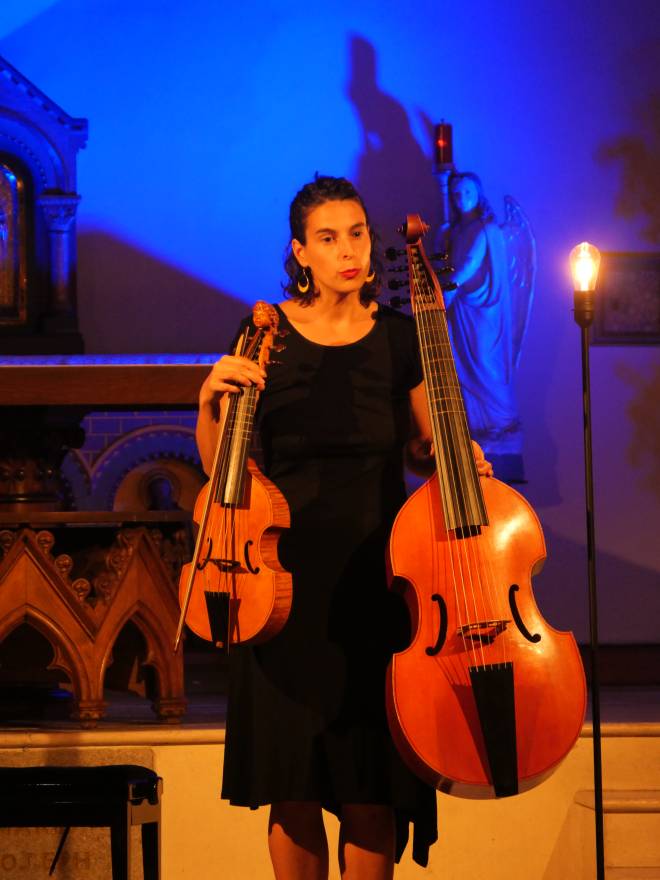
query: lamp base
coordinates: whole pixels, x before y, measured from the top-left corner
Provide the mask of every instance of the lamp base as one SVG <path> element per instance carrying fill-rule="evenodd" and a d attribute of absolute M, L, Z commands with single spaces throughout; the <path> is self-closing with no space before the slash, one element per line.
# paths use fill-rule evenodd
<path fill-rule="evenodd" d="M 589 291 L 574 291 L 574 318 L 576 322 L 581 328 L 586 329 L 593 323 L 595 311 L 595 303 L 594 290 Z"/>

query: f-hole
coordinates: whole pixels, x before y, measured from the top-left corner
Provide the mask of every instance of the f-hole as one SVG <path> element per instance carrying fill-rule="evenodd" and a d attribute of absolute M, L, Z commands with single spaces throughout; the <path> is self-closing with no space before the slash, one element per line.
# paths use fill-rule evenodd
<path fill-rule="evenodd" d="M 260 570 L 260 566 L 253 567 L 249 557 L 249 548 L 253 543 L 252 539 L 245 542 L 244 555 L 246 567 L 251 574 L 258 574 Z"/>
<path fill-rule="evenodd" d="M 523 622 L 516 604 L 516 594 L 519 590 L 519 586 L 516 584 L 512 584 L 509 589 L 509 601 L 512 614 L 516 625 L 523 636 L 532 643 L 537 643 L 541 640 L 541 636 L 539 633 L 531 634 Z"/>
<path fill-rule="evenodd" d="M 440 622 L 436 642 L 434 646 L 425 648 L 425 651 L 428 656 L 434 656 L 438 654 L 444 645 L 446 638 L 448 621 L 446 604 L 442 596 L 436 593 L 431 596 L 432 601 L 437 602 L 440 616 Z"/>

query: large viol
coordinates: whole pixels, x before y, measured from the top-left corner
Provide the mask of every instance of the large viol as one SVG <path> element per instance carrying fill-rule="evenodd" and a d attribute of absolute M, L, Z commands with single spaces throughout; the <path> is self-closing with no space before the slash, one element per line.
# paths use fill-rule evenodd
<path fill-rule="evenodd" d="M 451 349 L 442 290 L 420 243 L 427 228 L 417 215 L 409 215 L 404 227 L 412 304 L 416 322 L 432 428 L 436 473 L 409 498 L 393 524 L 389 552 L 393 588 L 404 594 L 413 622 L 413 638 L 408 648 L 394 655 L 388 673 L 387 706 L 391 733 L 404 759 L 422 778 L 444 791 L 466 797 L 509 796 L 532 787 L 546 777 L 574 745 L 583 723 L 586 695 L 584 672 L 573 634 L 552 629 L 542 618 L 531 591 L 531 575 L 539 571 L 545 559 L 545 544 L 538 519 L 525 498 L 504 483 L 477 474 L 462 397 Z"/>
<path fill-rule="evenodd" d="M 282 629 L 289 615 L 292 595 L 292 577 L 278 562 L 277 545 L 280 533 L 290 525 L 289 509 L 282 493 L 263 475 L 249 455 L 258 393 L 257 387 L 253 385 L 227 395 L 210 479 L 196 499 L 194 518 L 199 528 L 192 561 L 181 570 L 179 593 L 182 611 L 175 643 L 175 651 L 181 638 L 184 622 L 200 637 L 226 649 L 232 644 L 264 642 Z M 269 362 L 270 351 L 283 348 L 274 341 L 278 334 L 278 313 L 272 305 L 259 300 L 253 310 L 254 333 L 246 328 L 237 342 L 234 354 L 246 357 L 265 367 Z"/>

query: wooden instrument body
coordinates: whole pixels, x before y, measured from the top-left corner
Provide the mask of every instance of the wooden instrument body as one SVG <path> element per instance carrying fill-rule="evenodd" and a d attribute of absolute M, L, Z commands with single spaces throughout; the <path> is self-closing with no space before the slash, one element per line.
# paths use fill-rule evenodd
<path fill-rule="evenodd" d="M 277 548 L 280 533 L 291 524 L 288 506 L 280 490 L 263 475 L 249 455 L 258 397 L 256 385 L 248 385 L 226 396 L 210 478 L 196 500 L 194 518 L 199 526 L 192 562 L 182 568 L 179 586 L 179 597 L 182 611 L 175 643 L 175 651 L 181 639 L 184 622 L 199 636 L 226 650 L 233 644 L 265 641 L 280 631 L 288 619 L 292 598 L 292 576 L 278 563 Z M 285 347 L 273 341 L 279 336 L 277 310 L 271 305 L 260 300 L 253 308 L 254 334 L 246 327 L 237 341 L 235 355 L 247 358 L 265 368 L 270 362 L 270 350 L 279 351 Z"/>
<path fill-rule="evenodd" d="M 563 759 L 579 736 L 586 704 L 586 684 L 580 656 L 573 635 L 550 627 L 541 616 L 531 591 L 531 576 L 543 566 L 545 546 L 539 520 L 523 497 L 498 480 L 478 476 L 459 382 L 454 362 L 442 290 L 419 241 L 427 228 L 418 215 L 409 215 L 404 226 L 411 296 L 416 323 L 437 472 L 409 498 L 395 520 L 390 540 L 389 563 L 393 588 L 402 593 L 411 613 L 413 637 L 408 648 L 392 656 L 387 683 L 387 710 L 391 733 L 404 759 L 417 774 L 444 791 L 468 797 L 509 796 L 536 785 Z"/>
<path fill-rule="evenodd" d="M 260 643 L 276 635 L 285 624 L 289 614 L 292 596 L 292 577 L 278 562 L 277 545 L 282 531 L 290 526 L 289 508 L 284 497 L 277 487 L 261 473 L 252 459 L 248 459 L 246 494 L 250 505 L 240 508 L 223 506 L 220 502 L 213 502 L 192 589 L 186 623 L 201 638 L 213 641 L 205 593 L 210 592 L 229 592 L 229 645 L 248 642 Z M 196 502 L 194 518 L 200 520 L 209 490 L 208 483 L 200 493 Z M 190 573 L 192 562 L 182 568 L 179 592 L 182 599 Z M 238 561 L 239 566 L 228 572 L 217 564 L 217 559 Z"/>
<path fill-rule="evenodd" d="M 568 752 L 580 734 L 587 697 L 581 660 L 573 634 L 551 628 L 540 614 L 531 591 L 530 574 L 540 571 L 545 559 L 545 543 L 535 512 L 519 493 L 494 478 L 480 478 L 491 525 L 482 527 L 481 535 L 452 541 L 445 526 L 438 481 L 435 474 L 409 498 L 394 523 L 390 546 L 390 566 L 395 588 L 403 593 L 413 621 L 413 639 L 408 648 L 392 657 L 387 682 L 387 707 L 390 725 L 397 746 L 412 770 L 436 787 L 462 797 L 494 797 L 476 704 L 467 671 L 474 661 L 496 664 L 508 658 L 514 660 L 515 712 L 519 790 L 523 791 L 541 782 Z M 472 578 L 493 584 L 496 604 L 482 610 L 479 602 L 449 588 L 463 556 L 471 558 Z M 479 639 L 467 649 L 458 629 L 468 614 L 469 618 L 509 620 L 505 629 L 492 639 Z M 428 656 L 425 649 L 436 644 L 441 621 L 441 605 L 429 597 L 441 592 L 446 606 L 446 639 L 438 655 Z M 528 633 L 541 638 L 533 643 L 517 626 L 510 604 L 510 587 L 516 584 L 513 601 Z M 479 540 L 481 548 L 469 547 Z"/>

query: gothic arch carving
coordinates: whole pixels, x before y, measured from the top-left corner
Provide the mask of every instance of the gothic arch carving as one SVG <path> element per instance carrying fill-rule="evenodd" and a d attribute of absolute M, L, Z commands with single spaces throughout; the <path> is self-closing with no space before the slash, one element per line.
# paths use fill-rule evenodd
<path fill-rule="evenodd" d="M 29 625 L 42 635 L 50 644 L 55 654 L 48 668 L 61 670 L 68 676 L 75 696 L 79 699 L 90 699 L 92 691 L 88 665 L 75 643 L 61 626 L 49 615 L 38 609 L 26 605 L 15 609 L 0 620 L 0 642 L 4 641 L 13 631 L 23 624 Z"/>
<path fill-rule="evenodd" d="M 103 692 L 105 672 L 112 649 L 121 630 L 130 619 L 144 638 L 147 650 L 145 663 L 154 667 L 159 693 L 153 705 L 160 719 L 178 721 L 186 709 L 183 691 L 183 656 L 172 651 L 179 611 L 176 590 L 166 566 L 168 548 L 161 534 L 140 528 L 119 530 L 110 549 L 93 549 L 89 579 L 74 578 L 74 560 L 66 554 L 52 555 L 54 539 L 50 532 L 25 529 L 17 533 L 10 530 L 0 531 L 0 642 L 21 623 L 27 622 L 45 637 L 55 652 L 51 667 L 60 668 L 69 676 L 76 699 L 75 717 L 85 726 L 94 726 L 104 714 Z"/>
<path fill-rule="evenodd" d="M 110 663 L 115 643 L 125 626 L 129 623 L 133 623 L 143 637 L 146 648 L 146 656 L 140 665 L 152 667 L 157 678 L 158 692 L 162 694 L 172 694 L 176 689 L 178 682 L 173 680 L 179 676 L 172 674 L 171 658 L 173 646 L 156 615 L 143 603 L 138 601 L 128 609 L 121 619 L 117 621 L 112 633 L 107 636 L 107 647 L 99 671 L 102 684 L 105 679 L 106 672 Z"/>

